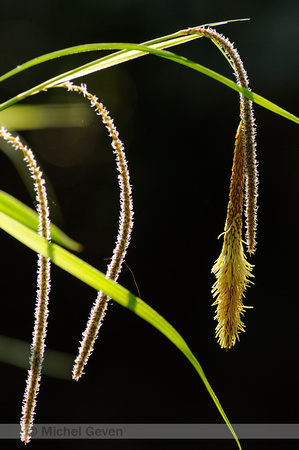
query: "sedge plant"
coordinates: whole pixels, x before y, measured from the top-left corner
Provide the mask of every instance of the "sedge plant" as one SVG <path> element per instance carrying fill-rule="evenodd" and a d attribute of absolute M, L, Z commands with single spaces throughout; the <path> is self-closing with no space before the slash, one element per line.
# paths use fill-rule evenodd
<path fill-rule="evenodd" d="M 223 237 L 223 249 L 212 270 L 216 277 L 216 281 L 212 288 L 216 310 L 216 336 L 221 347 L 229 350 L 239 338 L 239 333 L 245 329 L 242 317 L 246 308 L 243 301 L 245 291 L 251 282 L 253 266 L 247 261 L 243 248 L 243 199 L 245 195 L 246 244 L 249 255 L 253 254 L 256 248 L 257 208 L 257 187 L 258 183 L 253 102 L 298 124 L 299 118 L 251 91 L 244 65 L 237 51 L 229 40 L 215 30 L 212 26 L 222 25 L 226 22 L 191 28 L 141 44 L 116 43 L 88 44 L 61 50 L 41 56 L 21 65 L 0 77 L 1 82 L 35 65 L 60 57 L 88 51 L 110 50 L 117 51 L 49 79 L 6 101 L 0 105 L 0 112 L 30 96 L 51 88 L 65 88 L 69 91 L 79 93 L 89 100 L 92 107 L 101 118 L 110 135 L 119 173 L 120 199 L 120 215 L 119 230 L 115 249 L 105 275 L 58 244 L 62 244 L 71 250 L 78 250 L 78 245 L 50 223 L 45 186 L 32 152 L 2 126 L 0 136 L 21 151 L 32 175 L 37 197 L 37 214 L 6 193 L 0 193 L 0 225 L 2 229 L 38 253 L 38 284 L 34 334 L 31 359 L 21 418 L 21 439 L 26 443 L 30 441 L 36 400 L 40 381 L 46 333 L 50 284 L 50 261 L 98 291 L 81 341 L 78 355 L 74 363 L 73 377 L 76 381 L 82 376 L 84 368 L 93 350 L 110 298 L 132 311 L 164 334 L 185 356 L 196 370 L 240 448 L 240 443 L 220 403 L 208 381 L 200 364 L 180 334 L 161 316 L 148 305 L 116 282 L 122 267 L 130 239 L 133 222 L 133 206 L 129 172 L 123 145 L 109 113 L 96 96 L 88 92 L 86 85 L 72 85 L 74 79 L 150 54 L 173 61 L 206 75 L 238 92 L 240 100 L 240 114 L 236 135 L 229 199 Z M 197 63 L 164 49 L 182 44 L 203 37 L 208 38 L 216 45 L 232 67 L 236 77 L 235 82 Z"/>

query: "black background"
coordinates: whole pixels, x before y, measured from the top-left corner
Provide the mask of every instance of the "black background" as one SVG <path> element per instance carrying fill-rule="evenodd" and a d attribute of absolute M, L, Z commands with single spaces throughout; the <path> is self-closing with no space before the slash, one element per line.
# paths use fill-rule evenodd
<path fill-rule="evenodd" d="M 296 285 L 298 278 L 298 171 L 298 125 L 256 106 L 257 148 L 260 174 L 257 251 L 250 261 L 254 266 L 255 284 L 247 292 L 245 304 L 253 306 L 245 315 L 246 332 L 230 352 L 222 351 L 215 340 L 211 288 L 215 277 L 209 272 L 221 249 L 222 241 L 216 237 L 224 230 L 234 139 L 238 123 L 238 94 L 200 74 L 165 60 L 148 56 L 84 78 L 89 90 L 100 98 L 111 112 L 126 148 L 129 164 L 135 209 L 135 224 L 126 261 L 134 272 L 142 297 L 180 332 L 200 362 L 231 423 L 298 423 L 298 295 Z M 36 56 L 73 45 L 94 42 L 141 42 L 189 27 L 227 19 L 250 17 L 250 21 L 225 25 L 217 29 L 235 43 L 247 69 L 252 90 L 260 94 L 298 116 L 299 6 L 294 1 L 208 1 L 140 0 L 32 1 L 0 0 L 0 73 L 5 72 Z M 156 330 L 127 310 L 112 301 L 84 377 L 78 383 L 43 376 L 36 413 L 37 423 L 223 423 L 220 416 L 196 372 L 179 351 Z M 51 201 L 52 220 L 84 245 L 83 259 L 104 271 L 114 246 L 118 223 L 118 186 L 114 161 L 105 130 L 95 117 L 94 123 L 87 128 L 54 129 L 20 132 L 36 154 L 53 185 L 58 201 Z M 1 334 L 30 342 L 33 324 L 36 254 L 1 232 Z M 75 355 L 95 293 L 92 289 L 53 266 L 47 347 Z M 90 60 L 99 54 L 86 54 L 57 60 L 32 69 L 0 85 L 0 97 L 3 101 L 56 74 Z M 19 422 L 26 370 L 1 363 L 1 423 Z M 141 448 L 237 448 L 233 441 L 71 441 L 72 448 L 134 449 Z M 211 42 L 201 39 L 176 48 L 176 52 L 234 79 L 229 66 Z M 32 206 L 32 201 L 9 159 L 0 153 L 1 188 Z M 54 90 L 28 99 L 24 104 L 81 101 L 75 94 Z M 298 448 L 298 442 L 243 441 L 243 448 Z M 129 271 L 125 267 L 119 282 L 136 294 L 136 289 Z M 66 441 L 41 441 L 43 445 L 66 446 Z M 58 202 L 63 213 L 63 221 L 58 216 Z M 6 445 L 21 447 L 21 443 L 14 441 Z M 30 446 L 35 449 L 41 442 L 33 441 Z"/>

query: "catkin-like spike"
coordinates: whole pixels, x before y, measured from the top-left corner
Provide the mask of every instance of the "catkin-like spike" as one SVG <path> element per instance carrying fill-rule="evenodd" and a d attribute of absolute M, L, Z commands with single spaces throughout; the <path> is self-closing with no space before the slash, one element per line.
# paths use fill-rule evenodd
<path fill-rule="evenodd" d="M 70 83 L 65 83 L 60 86 L 82 94 L 89 99 L 91 106 L 95 108 L 98 115 L 100 115 L 112 139 L 112 145 L 116 158 L 117 168 L 119 172 L 120 202 L 121 207 L 118 234 L 116 244 L 111 261 L 107 269 L 106 277 L 114 281 L 118 279 L 130 240 L 133 223 L 133 207 L 129 174 L 123 144 L 119 138 L 119 134 L 106 108 L 100 103 L 96 97 L 88 92 L 86 85 L 77 86 Z M 109 299 L 101 290 L 98 294 L 90 314 L 86 328 L 83 334 L 78 356 L 75 361 L 73 369 L 73 378 L 77 381 L 82 376 L 84 368 L 93 350 L 105 313 Z"/>
<path fill-rule="evenodd" d="M 250 282 L 249 278 L 254 276 L 251 273 L 253 266 L 247 262 L 243 251 L 242 238 L 242 211 L 244 179 L 244 156 L 242 135 L 244 132 L 243 127 L 241 122 L 238 128 L 236 138 L 230 190 L 226 221 L 225 226 L 223 247 L 220 256 L 211 270 L 216 276 L 217 280 L 213 286 L 212 291 L 213 297 L 217 297 L 213 305 L 217 305 L 216 315 L 215 318 L 218 322 L 216 329 L 216 336 L 221 347 L 222 348 L 230 349 L 235 343 L 240 331 L 246 331 L 240 316 L 244 314 L 245 307 L 242 300 L 244 293 Z"/>
<path fill-rule="evenodd" d="M 31 354 L 30 365 L 23 402 L 21 422 L 21 439 L 26 445 L 30 440 L 34 417 L 37 394 L 38 394 L 41 377 L 42 364 L 44 355 L 48 313 L 48 301 L 50 289 L 50 259 L 38 254 L 38 268 L 37 291 L 37 297 L 35 311 L 35 320 L 33 336 L 33 341 L 31 347 Z M 45 238 L 50 242 L 50 227 L 49 212 L 47 196 L 44 180 L 31 150 L 22 144 L 19 137 L 13 137 L 3 126 L 0 131 L 0 136 L 13 146 L 14 148 L 22 151 L 26 162 L 34 182 L 34 187 L 36 192 L 37 206 L 37 210 L 39 218 L 39 235 Z"/>
<path fill-rule="evenodd" d="M 255 129 L 255 125 L 252 101 L 240 93 L 240 116 L 243 123 L 243 131 L 242 135 L 245 161 L 245 192 L 246 206 L 245 210 L 247 234 L 246 235 L 247 247 L 249 254 L 253 254 L 256 247 L 257 208 L 258 184 L 258 177 L 256 156 Z M 249 85 L 248 77 L 241 59 L 237 51 L 229 40 L 215 30 L 210 28 L 195 27 L 186 30 L 186 34 L 199 33 L 206 37 L 211 39 L 217 46 L 221 48 L 233 67 L 237 82 L 240 87 L 250 90 Z"/>

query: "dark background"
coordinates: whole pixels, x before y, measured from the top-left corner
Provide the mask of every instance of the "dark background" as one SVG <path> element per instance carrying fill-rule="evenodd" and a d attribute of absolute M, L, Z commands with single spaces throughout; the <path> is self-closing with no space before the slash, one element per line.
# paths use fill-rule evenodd
<path fill-rule="evenodd" d="M 221 350 L 214 337 L 215 322 L 210 290 L 215 277 L 209 272 L 221 249 L 222 241 L 216 238 L 224 229 L 235 132 L 238 125 L 238 94 L 200 74 L 165 60 L 148 56 L 85 78 L 89 90 L 100 98 L 111 112 L 126 148 L 129 164 L 135 209 L 135 225 L 126 261 L 134 272 L 142 297 L 180 332 L 200 362 L 231 423 L 299 423 L 298 405 L 298 214 L 297 209 L 298 187 L 298 126 L 256 105 L 257 149 L 260 175 L 258 245 L 256 255 L 249 260 L 254 266 L 255 284 L 247 292 L 244 304 L 254 306 L 245 315 L 246 332 L 230 352 Z M 73 45 L 94 42 L 141 42 L 204 23 L 247 17 L 252 20 L 218 27 L 237 47 L 247 69 L 251 89 L 298 116 L 299 5 L 292 1 L 211 1 L 138 0 L 32 1 L 0 0 L 0 74 L 36 56 Z M 157 331 L 129 311 L 112 302 L 84 377 L 78 383 L 43 376 L 36 413 L 37 423 L 223 423 L 220 416 L 196 372 L 179 351 Z M 118 225 L 118 186 L 111 148 L 102 124 L 96 118 L 92 126 L 83 128 L 53 129 L 21 132 L 36 154 L 53 185 L 58 200 L 50 200 L 53 220 L 84 246 L 83 259 L 104 271 L 113 249 Z M 36 254 L 1 232 L 1 334 L 30 342 L 33 324 Z M 95 291 L 53 266 L 47 347 L 75 355 L 95 295 Z M 0 85 L 0 100 L 4 101 L 49 77 L 99 56 L 93 53 L 60 59 L 30 70 Z M 234 441 L 71 441 L 72 448 L 134 449 L 169 448 L 237 449 Z M 1 423 L 19 422 L 26 370 L 1 363 Z M 229 66 L 211 42 L 201 39 L 176 48 L 176 52 L 234 79 Z M 0 153 L 1 188 L 32 206 L 32 201 L 10 160 Z M 29 99 L 24 104 L 81 101 L 77 95 L 54 90 Z M 298 441 L 243 441 L 243 448 L 298 448 Z M 119 282 L 136 294 L 136 289 L 129 271 L 125 267 Z M 49 441 L 49 445 L 65 447 L 65 441 Z M 21 443 L 12 441 L 6 444 L 21 448 Z M 42 444 L 34 440 L 30 445 L 34 449 Z M 59 215 L 59 205 L 63 213 L 63 222 Z"/>

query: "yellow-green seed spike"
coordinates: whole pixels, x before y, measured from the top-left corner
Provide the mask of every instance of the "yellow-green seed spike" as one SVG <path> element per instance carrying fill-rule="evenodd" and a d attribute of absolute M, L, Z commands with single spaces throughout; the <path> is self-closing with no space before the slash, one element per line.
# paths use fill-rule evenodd
<path fill-rule="evenodd" d="M 212 294 L 217 300 L 212 304 L 217 306 L 215 319 L 218 323 L 216 329 L 216 336 L 221 348 L 230 349 L 239 338 L 238 333 L 246 330 L 241 318 L 246 307 L 243 304 L 244 293 L 250 282 L 249 278 L 253 276 L 251 272 L 253 267 L 246 259 L 243 249 L 242 238 L 242 212 L 244 180 L 244 156 L 242 135 L 244 131 L 242 121 L 238 128 L 236 138 L 229 199 L 225 227 L 223 247 L 220 255 L 212 269 L 217 279 L 212 289 Z"/>

